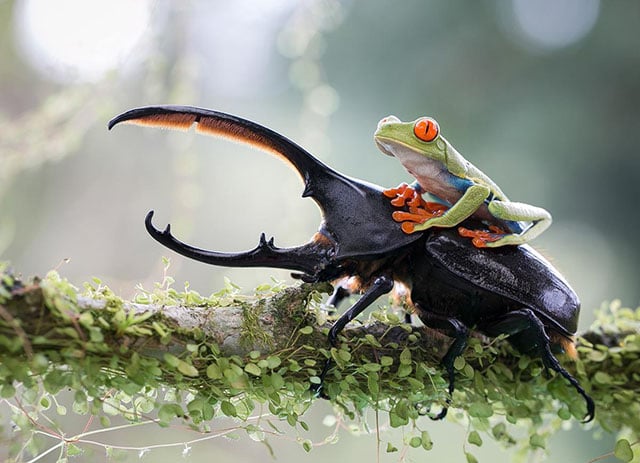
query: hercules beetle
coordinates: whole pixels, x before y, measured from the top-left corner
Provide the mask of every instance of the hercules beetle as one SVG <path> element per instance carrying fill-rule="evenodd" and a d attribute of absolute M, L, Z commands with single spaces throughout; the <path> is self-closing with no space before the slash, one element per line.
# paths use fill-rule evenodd
<path fill-rule="evenodd" d="M 509 340 L 520 352 L 540 357 L 545 367 L 553 370 L 564 377 L 586 401 L 586 422 L 594 419 L 595 403 L 577 381 L 561 365 L 551 350 L 557 350 L 575 354 L 573 336 L 577 327 L 580 303 L 571 287 L 549 262 L 528 245 L 478 249 L 452 229 L 435 228 L 407 235 L 391 217 L 395 209 L 384 196 L 382 187 L 346 176 L 328 167 L 298 145 L 274 131 L 250 121 L 221 112 L 186 106 L 156 106 L 132 109 L 110 120 L 109 129 L 122 122 L 176 129 L 188 129 L 193 126 L 200 132 L 229 138 L 275 154 L 287 161 L 298 171 L 304 182 L 303 197 L 313 197 L 321 210 L 323 219 L 318 231 L 307 244 L 290 248 L 278 248 L 262 234 L 258 246 L 246 252 L 230 253 L 203 250 L 183 243 L 171 234 L 169 224 L 163 232 L 152 225 L 153 211 L 149 212 L 145 221 L 147 231 L 160 243 L 182 255 L 209 264 L 231 267 L 268 267 L 294 270 L 293 276 L 307 282 L 330 281 L 336 283 L 349 277 L 351 291 L 362 293 L 361 298 L 336 320 L 329 332 L 328 340 L 335 347 L 338 335 L 346 325 L 379 297 L 391 291 L 397 281 L 410 289 L 410 300 L 423 323 L 446 334 L 454 339 L 441 361 L 449 377 L 449 394 L 454 390 L 454 360 L 464 351 L 471 328 L 491 337 L 508 334 Z M 331 301 L 337 303 L 348 293 L 338 283 Z M 477 228 L 483 224 L 466 221 L 464 227 Z M 446 408 L 436 417 L 441 419 L 446 413 Z"/>

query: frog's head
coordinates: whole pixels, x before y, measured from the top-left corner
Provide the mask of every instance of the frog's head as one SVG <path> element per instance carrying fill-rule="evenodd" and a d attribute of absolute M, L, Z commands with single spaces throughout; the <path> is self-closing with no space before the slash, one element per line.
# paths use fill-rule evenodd
<path fill-rule="evenodd" d="M 379 149 L 385 154 L 398 158 L 403 164 L 424 162 L 425 158 L 446 164 L 446 142 L 440 133 L 439 125 L 433 118 L 423 117 L 411 122 L 403 122 L 394 116 L 388 116 L 381 120 L 374 135 L 374 139 Z"/>

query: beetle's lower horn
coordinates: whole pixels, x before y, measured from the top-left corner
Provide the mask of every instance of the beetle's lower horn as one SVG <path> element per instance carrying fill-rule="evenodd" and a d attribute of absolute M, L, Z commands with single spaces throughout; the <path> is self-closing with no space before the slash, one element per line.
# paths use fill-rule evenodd
<path fill-rule="evenodd" d="M 210 251 L 194 247 L 183 242 L 174 237 L 171 233 L 169 224 L 164 230 L 157 229 L 152 222 L 154 211 L 150 211 L 145 218 L 145 225 L 148 232 L 154 239 L 166 247 L 186 257 L 209 264 L 230 267 L 260 267 L 279 268 L 303 272 L 302 280 L 310 280 L 322 270 L 327 260 L 333 253 L 333 247 L 328 240 L 313 240 L 305 245 L 289 248 L 279 248 L 274 245 L 273 238 L 267 240 L 264 233 L 260 236 L 259 244 L 255 248 L 248 251 L 233 253 Z"/>

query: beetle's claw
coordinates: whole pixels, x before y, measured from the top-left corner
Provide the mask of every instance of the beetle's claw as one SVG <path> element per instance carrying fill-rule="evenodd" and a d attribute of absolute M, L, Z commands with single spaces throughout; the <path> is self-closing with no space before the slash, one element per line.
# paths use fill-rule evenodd
<path fill-rule="evenodd" d="M 332 363 L 331 358 L 328 358 L 325 363 L 324 367 L 319 376 L 320 381 L 317 383 L 311 383 L 310 390 L 314 396 L 314 397 L 323 399 L 328 400 L 329 398 L 324 389 L 324 383 L 325 377 L 331 367 Z"/>
<path fill-rule="evenodd" d="M 595 404 L 592 398 L 587 394 L 581 387 L 578 391 L 583 397 L 586 403 L 587 412 L 582 422 L 582 423 L 586 423 L 590 422 L 594 419 L 595 415 Z"/>
<path fill-rule="evenodd" d="M 441 420 L 445 418 L 448 412 L 448 405 L 450 401 L 448 399 L 447 402 L 447 406 L 444 407 L 436 416 L 430 417 L 433 421 L 437 421 Z"/>
<path fill-rule="evenodd" d="M 329 397 L 324 390 L 323 383 L 317 384 L 313 383 L 310 387 L 309 389 L 314 397 L 322 399 L 329 400 Z"/>

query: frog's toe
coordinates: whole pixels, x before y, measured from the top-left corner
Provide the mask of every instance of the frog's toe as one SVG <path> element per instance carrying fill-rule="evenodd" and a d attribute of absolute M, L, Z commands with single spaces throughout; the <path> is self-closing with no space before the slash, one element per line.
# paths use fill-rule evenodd
<path fill-rule="evenodd" d="M 479 248 L 492 247 L 498 247 L 511 244 L 521 244 L 513 242 L 520 238 L 516 235 L 510 234 L 505 232 L 499 228 L 494 226 L 489 226 L 490 230 L 473 230 L 462 227 L 458 227 L 458 233 L 464 237 L 471 238 L 473 245 Z"/>

